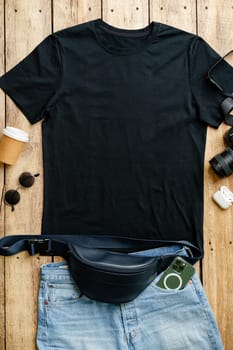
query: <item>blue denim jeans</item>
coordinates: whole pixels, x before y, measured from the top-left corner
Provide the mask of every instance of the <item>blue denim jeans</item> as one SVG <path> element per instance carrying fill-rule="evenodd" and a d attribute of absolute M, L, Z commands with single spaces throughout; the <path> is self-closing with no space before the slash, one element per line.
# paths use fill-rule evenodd
<path fill-rule="evenodd" d="M 224 349 L 219 331 L 213 314 L 199 278 L 196 272 L 184 290 L 166 290 L 155 285 L 162 273 L 156 276 L 152 283 L 133 301 L 118 305 L 94 301 L 82 294 L 71 276 L 66 262 L 45 264 L 41 266 L 38 312 L 37 346 L 39 350 L 174 350 L 220 350 Z M 135 253 L 151 256 L 170 254 L 184 256 L 189 253 L 184 247 L 176 245 L 166 247 L 162 247 Z"/>

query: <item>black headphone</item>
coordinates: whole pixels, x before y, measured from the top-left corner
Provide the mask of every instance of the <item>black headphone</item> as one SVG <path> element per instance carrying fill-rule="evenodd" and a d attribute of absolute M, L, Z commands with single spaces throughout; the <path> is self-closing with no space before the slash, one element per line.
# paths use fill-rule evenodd
<path fill-rule="evenodd" d="M 223 95 L 226 96 L 226 97 L 220 105 L 225 117 L 225 123 L 231 126 L 233 126 L 233 115 L 230 114 L 230 113 L 233 109 L 233 92 L 230 93 L 223 90 L 223 88 L 212 78 L 210 74 L 217 65 L 227 56 L 232 52 L 233 52 L 233 49 L 232 49 L 224 55 L 224 56 L 217 60 L 217 62 L 210 67 L 207 73 L 207 77 L 211 83 L 213 83 L 218 90 L 220 90 Z"/>

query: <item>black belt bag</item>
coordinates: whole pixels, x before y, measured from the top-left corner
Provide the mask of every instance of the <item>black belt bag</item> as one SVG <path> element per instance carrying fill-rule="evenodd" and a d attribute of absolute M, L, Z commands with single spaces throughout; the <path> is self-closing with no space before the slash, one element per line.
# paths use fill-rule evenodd
<path fill-rule="evenodd" d="M 203 257 L 199 249 L 187 241 L 170 241 L 148 240 L 135 239 L 109 236 L 77 235 L 12 235 L 0 239 L 0 255 L 7 256 L 26 250 L 32 255 L 37 254 L 49 256 L 58 255 L 67 260 L 71 274 L 78 286 L 81 292 L 90 298 L 99 301 L 116 304 L 129 302 L 135 298 L 150 284 L 157 274 L 166 268 L 174 259 L 175 255 L 171 254 L 154 257 L 150 257 L 137 255 L 132 255 L 129 253 L 176 244 L 187 247 L 191 254 L 183 259 L 193 264 Z"/>

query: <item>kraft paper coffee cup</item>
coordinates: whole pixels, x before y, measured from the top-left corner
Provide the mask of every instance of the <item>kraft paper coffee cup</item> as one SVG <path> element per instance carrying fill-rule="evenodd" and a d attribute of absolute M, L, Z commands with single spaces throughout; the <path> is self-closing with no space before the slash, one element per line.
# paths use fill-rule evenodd
<path fill-rule="evenodd" d="M 25 145 L 25 143 L 29 141 L 29 137 L 28 133 L 20 129 L 14 127 L 8 126 L 7 127 L 3 129 L 3 135 L 0 141 L 0 161 L 7 164 L 11 165 L 15 163 L 19 155 L 23 149 Z"/>

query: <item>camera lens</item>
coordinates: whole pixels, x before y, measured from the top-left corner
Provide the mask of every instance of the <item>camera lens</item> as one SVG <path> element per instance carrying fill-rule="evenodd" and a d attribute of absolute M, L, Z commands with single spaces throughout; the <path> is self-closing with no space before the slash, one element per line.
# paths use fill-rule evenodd
<path fill-rule="evenodd" d="M 212 168 L 217 175 L 221 177 L 225 177 L 231 175 L 233 172 L 233 151 L 231 148 L 227 148 L 225 151 L 219 154 L 218 154 L 209 161 L 210 164 Z"/>
<path fill-rule="evenodd" d="M 178 259 L 174 265 L 173 264 L 173 269 L 177 271 L 177 272 L 181 272 L 184 268 L 185 266 L 185 262 L 179 260 Z"/>
<path fill-rule="evenodd" d="M 223 139 L 224 137 L 224 142 L 226 146 L 233 147 L 233 127 L 231 128 L 225 132 L 224 136 Z"/>

